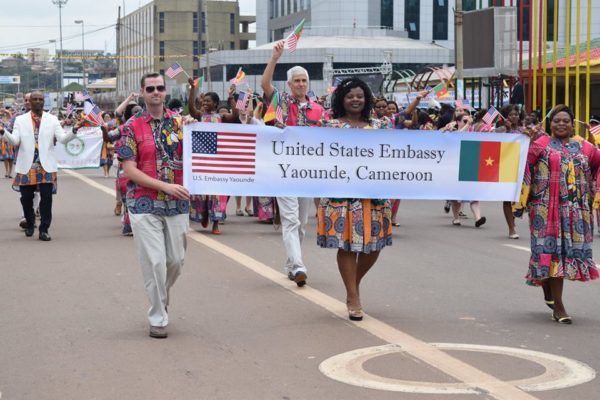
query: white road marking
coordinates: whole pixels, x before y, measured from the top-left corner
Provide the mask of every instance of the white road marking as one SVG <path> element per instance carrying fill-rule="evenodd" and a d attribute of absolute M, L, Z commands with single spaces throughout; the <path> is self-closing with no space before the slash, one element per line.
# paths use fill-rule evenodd
<path fill-rule="evenodd" d="M 526 247 L 517 245 L 509 244 L 503 244 L 503 246 L 504 246 L 520 250 L 528 252 L 529 252 L 532 250 L 528 247 Z"/>
<path fill-rule="evenodd" d="M 370 317 L 366 315 L 366 319 L 353 325 L 364 330 L 388 343 L 398 345 L 407 353 L 465 384 L 475 393 L 486 394 L 498 400 L 532 400 L 536 398 L 511 384 L 503 381 L 468 364 L 423 341 L 417 339 L 383 322 Z M 250 270 L 297 295 L 304 298 L 334 314 L 342 319 L 347 320 L 347 312 L 345 304 L 311 287 L 304 287 L 300 289 L 283 274 L 249 256 L 197 232 L 190 232 L 188 236 L 197 242 L 211 249 L 220 253 Z M 62 170 L 66 173 L 81 180 L 91 186 L 114 197 L 115 191 L 95 182 L 79 173 L 71 170 Z"/>
<path fill-rule="evenodd" d="M 103 185 L 98 183 L 91 179 L 79 173 L 72 170 L 65 169 L 61 169 L 61 171 L 78 179 L 97 189 L 98 189 L 114 197 L 116 195 L 116 191 Z"/>
<path fill-rule="evenodd" d="M 385 345 L 359 349 L 334 356 L 322 362 L 319 367 L 322 373 L 335 380 L 352 385 L 373 389 L 408 393 L 431 394 L 477 394 L 480 393 L 465 383 L 442 383 L 415 381 L 388 378 L 375 375 L 364 370 L 363 366 L 366 361 L 382 356 L 392 354 L 404 353 L 404 348 L 395 344 Z M 588 366 L 577 361 L 555 355 L 529 350 L 506 347 L 464 344 L 440 343 L 429 344 L 437 349 L 477 352 L 505 355 L 534 362 L 544 367 L 545 371 L 540 376 L 506 382 L 527 391 L 543 391 L 567 388 L 588 382 L 595 378 L 596 372 Z"/>

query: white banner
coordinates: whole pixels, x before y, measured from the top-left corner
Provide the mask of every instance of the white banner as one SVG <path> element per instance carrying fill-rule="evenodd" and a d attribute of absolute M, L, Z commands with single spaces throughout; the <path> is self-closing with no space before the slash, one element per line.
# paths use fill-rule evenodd
<path fill-rule="evenodd" d="M 60 143 L 56 143 L 55 148 L 55 152 L 57 159 L 58 168 L 67 169 L 98 168 L 100 165 L 100 160 L 103 141 L 101 129 L 98 127 L 83 127 L 78 130 L 76 137 L 65 144 Z M 71 127 L 66 128 L 71 130 Z"/>
<path fill-rule="evenodd" d="M 252 125 L 196 123 L 184 126 L 184 185 L 194 194 L 363 198 L 438 199 L 464 200 L 513 201 L 519 197 L 529 140 L 526 135 L 499 133 L 445 133 L 433 131 L 381 130 L 288 127 L 283 130 L 268 126 Z"/>

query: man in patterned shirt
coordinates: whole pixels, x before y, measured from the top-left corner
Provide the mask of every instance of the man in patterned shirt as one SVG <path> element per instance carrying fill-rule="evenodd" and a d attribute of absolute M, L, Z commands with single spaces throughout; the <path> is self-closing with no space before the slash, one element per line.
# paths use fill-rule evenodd
<path fill-rule="evenodd" d="M 131 118 L 121 129 L 121 138 L 116 145 L 117 153 L 122 163 L 124 172 L 129 179 L 126 201 L 129 212 L 137 253 L 142 269 L 147 295 L 151 304 L 148 314 L 150 326 L 149 335 L 154 338 L 167 338 L 169 291 L 179 275 L 183 266 L 186 247 L 186 235 L 189 225 L 189 192 L 182 184 L 182 144 L 183 140 L 182 118 L 165 108 L 166 87 L 163 77 L 155 72 L 143 76 L 141 80 L 141 92 L 147 109 Z"/>
<path fill-rule="evenodd" d="M 283 126 L 321 126 L 324 119 L 324 110 L 322 106 L 307 96 L 309 81 L 308 71 L 299 65 L 287 70 L 287 84 L 291 94 L 285 93 L 278 93 L 272 84 L 272 80 L 276 65 L 284 50 L 284 41 L 280 41 L 274 46 L 271 58 L 266 67 L 261 80 L 261 86 L 264 92 L 264 97 L 267 102 L 271 101 L 274 96 L 279 96 L 279 104 L 282 108 L 283 114 Z M 282 234 L 287 256 L 285 267 L 289 279 L 295 281 L 300 288 L 305 285 L 307 277 L 307 269 L 302 259 L 301 245 L 305 232 L 311 200 L 310 198 L 290 197 L 277 197 L 282 226 Z"/>

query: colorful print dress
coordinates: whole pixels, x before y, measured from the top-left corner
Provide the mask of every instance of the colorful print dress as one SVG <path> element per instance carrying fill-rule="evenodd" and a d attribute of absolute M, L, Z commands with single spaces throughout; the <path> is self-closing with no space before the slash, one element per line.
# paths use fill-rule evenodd
<path fill-rule="evenodd" d="M 322 198 L 318 209 L 317 230 L 317 244 L 321 247 L 339 249 L 359 253 L 368 253 L 379 251 L 385 247 L 392 244 L 391 203 L 389 199 L 361 199 L 339 198 Z M 348 124 L 335 119 L 327 122 L 326 127 L 343 128 L 351 128 Z M 375 119 L 371 119 L 370 124 L 364 129 L 385 129 L 386 125 Z"/>
<path fill-rule="evenodd" d="M 543 136 L 532 142 L 529 149 L 526 168 L 520 202 L 515 207 L 517 217 L 527 208 L 529 213 L 531 238 L 531 254 L 526 282 L 530 285 L 541 285 L 543 280 L 551 277 L 582 281 L 596 279 L 600 276 L 595 263 L 592 258 L 593 222 L 592 208 L 600 204 L 600 191 L 595 187 L 600 164 L 600 151 L 588 142 L 578 139 L 571 139 L 565 143 L 549 136 Z"/>
<path fill-rule="evenodd" d="M 10 161 L 15 159 L 15 155 L 14 146 L 9 143 L 8 140 L 4 139 L 5 138 L 0 138 L 0 161 Z"/>
<path fill-rule="evenodd" d="M 207 221 L 224 221 L 226 218 L 226 209 L 229 196 L 223 195 L 194 195 L 190 197 L 190 220 L 203 223 L 204 224 L 209 222 Z M 222 123 L 222 116 L 218 113 L 214 112 L 203 114 L 200 122 L 213 123 Z"/>

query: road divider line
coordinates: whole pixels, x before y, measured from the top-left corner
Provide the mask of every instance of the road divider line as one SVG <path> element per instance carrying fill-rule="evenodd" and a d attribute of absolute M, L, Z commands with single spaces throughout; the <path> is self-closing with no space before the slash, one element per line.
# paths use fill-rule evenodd
<path fill-rule="evenodd" d="M 400 346 L 405 352 L 463 383 L 478 393 L 500 400 L 538 400 L 515 386 L 501 380 L 462 361 L 429 344 L 407 334 L 381 321 L 367 315 L 363 321 L 351 323 L 356 327 L 364 330 L 388 343 Z M 309 286 L 299 288 L 282 273 L 255 259 L 226 245 L 197 232 L 192 231 L 187 234 L 189 238 L 217 252 L 296 295 L 301 297 L 347 321 L 347 310 L 345 304 Z M 114 196 L 115 191 L 108 188 L 79 173 L 69 170 L 63 170 L 68 174 L 101 191 Z"/>
<path fill-rule="evenodd" d="M 72 170 L 62 169 L 61 171 L 78 179 L 89 185 L 106 193 L 112 196 L 116 196 L 116 191 L 103 185 L 98 183 L 82 174 L 79 173 Z"/>
<path fill-rule="evenodd" d="M 510 244 L 503 244 L 503 246 L 504 246 L 520 250 L 528 252 L 530 252 L 530 248 L 528 247 L 516 245 Z"/>

